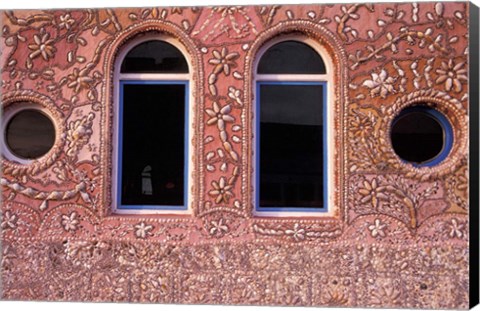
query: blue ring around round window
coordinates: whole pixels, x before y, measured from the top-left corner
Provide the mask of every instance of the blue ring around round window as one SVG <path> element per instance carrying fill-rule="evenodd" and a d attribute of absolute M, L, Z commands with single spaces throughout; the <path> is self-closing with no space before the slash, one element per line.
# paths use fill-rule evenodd
<path fill-rule="evenodd" d="M 390 137 L 394 151 L 403 161 L 417 167 L 430 167 L 440 164 L 449 154 L 453 145 L 453 130 L 449 121 L 444 114 L 433 108 L 421 105 L 408 107 L 401 111 L 392 123 Z M 426 159 L 421 159 L 430 153 L 434 151 L 435 155 Z M 422 125 L 426 128 L 420 129 L 420 124 L 417 124 L 421 120 L 426 121 Z M 442 135 L 440 142 L 438 135 L 440 128 Z M 424 152 L 419 156 L 417 152 Z M 428 133 L 429 127 L 432 133 Z M 437 125 L 434 124 L 431 120 L 435 121 Z M 403 124 L 398 124 L 401 120 Z M 440 149 L 437 153 L 436 149 Z M 428 139 L 433 137 L 435 139 Z M 417 123 L 411 124 L 416 121 Z M 407 155 L 408 152 L 412 153 Z"/>

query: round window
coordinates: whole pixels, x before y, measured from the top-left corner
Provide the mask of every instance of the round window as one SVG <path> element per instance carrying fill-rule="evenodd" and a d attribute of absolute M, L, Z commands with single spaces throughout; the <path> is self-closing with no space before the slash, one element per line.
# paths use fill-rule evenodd
<path fill-rule="evenodd" d="M 391 138 L 392 146 L 396 154 L 403 160 L 417 166 L 433 166 L 438 164 L 445 159 L 451 150 L 453 139 L 453 131 L 450 123 L 444 115 L 435 109 L 424 106 L 415 106 L 404 109 L 392 123 L 391 134 Z"/>
<path fill-rule="evenodd" d="M 8 120 L 4 132 L 4 137 L 6 146 L 12 155 L 21 159 L 29 160 L 38 158 L 46 154 L 53 146 L 55 142 L 55 127 L 51 119 L 41 111 L 36 109 L 25 109 L 17 112 Z"/>

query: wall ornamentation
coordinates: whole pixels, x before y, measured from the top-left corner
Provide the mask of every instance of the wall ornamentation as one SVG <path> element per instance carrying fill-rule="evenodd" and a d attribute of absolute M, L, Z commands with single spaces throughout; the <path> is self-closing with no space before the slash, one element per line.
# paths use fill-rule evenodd
<path fill-rule="evenodd" d="M 173 7 L 2 11 L 0 44 L 2 105 L 7 114 L 24 105 L 36 107 L 49 117 L 56 131 L 53 146 L 44 156 L 24 160 L 2 154 L 2 298 L 10 300 L 45 300 L 323 306 L 433 308 L 468 308 L 470 223 L 469 184 L 469 59 L 472 55 L 469 27 L 471 3 L 422 2 L 414 3 L 336 4 L 199 7 Z M 118 167 L 117 124 L 121 99 L 116 65 L 130 42 L 157 35 L 174 39 L 188 63 L 187 126 L 192 138 L 182 143 L 189 151 L 185 211 L 140 210 L 117 213 L 114 196 L 117 190 Z M 327 213 L 260 213 L 256 196 L 258 172 L 256 143 L 259 133 L 256 128 L 258 96 L 255 89 L 259 53 L 267 48 L 270 41 L 296 37 L 319 44 L 326 72 L 322 75 L 326 106 L 321 125 L 330 131 L 323 144 L 328 151 L 324 201 L 328 206 Z M 440 113 L 452 129 L 451 147 L 438 164 L 430 165 L 403 160 L 393 147 L 393 126 L 406 110 L 420 106 Z M 286 145 L 295 143 L 285 135 L 281 141 Z M 141 72 L 153 80 L 156 72 Z M 313 79 L 307 73 L 301 77 L 312 83 Z M 178 185 L 167 184 L 170 190 Z"/>

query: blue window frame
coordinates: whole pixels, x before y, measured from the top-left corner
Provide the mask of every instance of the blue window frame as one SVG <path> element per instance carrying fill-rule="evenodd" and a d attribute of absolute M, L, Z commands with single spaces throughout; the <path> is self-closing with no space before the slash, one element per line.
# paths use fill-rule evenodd
<path fill-rule="evenodd" d="M 329 167 L 327 135 L 329 90 L 332 78 L 321 55 L 326 51 L 313 39 L 297 34 L 277 37 L 263 47 L 257 64 L 255 80 L 256 107 L 255 116 L 255 210 L 259 215 L 272 216 L 299 216 L 314 213 L 329 215 L 328 196 L 328 185 Z"/>
<path fill-rule="evenodd" d="M 159 81 L 149 80 L 120 80 L 119 83 L 120 90 L 119 95 L 119 143 L 118 147 L 117 210 L 175 210 L 179 211 L 188 209 L 188 186 L 189 156 L 188 152 L 189 122 L 189 107 L 188 103 L 189 85 L 188 81 L 167 81 L 163 80 Z M 177 194 L 180 186 L 182 192 L 180 204 L 169 204 L 167 196 L 168 190 L 163 191 L 164 196 L 157 196 L 156 201 L 138 199 L 138 196 L 129 200 L 130 204 L 126 204 L 125 194 L 128 190 L 125 169 L 125 158 L 128 151 L 123 148 L 126 144 L 124 139 L 126 135 L 125 133 L 129 116 L 125 114 L 127 93 L 130 87 L 136 87 L 137 96 L 140 98 L 140 102 L 136 103 L 135 110 L 141 110 L 142 101 L 145 101 L 149 94 L 173 93 L 175 95 L 167 94 L 168 99 L 175 98 L 178 102 L 180 99 L 178 93 L 182 91 L 183 107 L 183 115 L 180 119 L 182 123 L 183 133 L 183 137 L 174 137 L 173 139 L 182 144 L 181 149 L 183 149 L 183 170 L 180 175 L 184 178 L 180 185 L 174 183 L 176 182 L 166 182 L 163 188 L 176 188 Z M 156 168 L 147 165 L 143 171 L 136 170 L 134 178 L 141 178 L 142 195 L 152 195 L 155 190 L 153 178 L 153 173 Z M 162 141 L 153 141 L 147 146 L 138 146 L 140 152 L 150 151 L 148 153 L 155 155 L 156 148 Z M 160 114 L 153 114 L 145 113 L 143 123 L 156 122 L 159 127 L 162 125 L 156 119 Z M 165 146 L 165 152 L 160 154 L 163 159 L 167 159 L 178 166 L 178 161 L 167 155 L 171 146 Z M 170 163 L 157 163 L 157 171 L 160 164 L 160 170 L 168 171 Z M 159 96 L 158 101 L 159 107 L 154 107 L 150 110 L 155 111 L 161 110 L 163 96 Z M 133 137 L 131 145 L 137 144 L 136 140 L 141 140 L 141 136 Z M 152 133 L 133 133 L 143 136 L 149 136 L 156 137 Z M 166 115 L 163 121 L 173 120 L 176 116 L 170 116 Z M 131 155 L 128 161 L 137 160 L 143 156 L 136 154 L 134 160 Z M 158 135 L 163 139 L 171 133 L 167 133 L 168 135 Z M 153 106 L 156 104 L 151 101 L 148 105 Z M 137 124 L 137 128 L 142 129 L 141 125 Z M 134 203 L 136 199 L 141 203 Z M 179 151 L 179 145 L 175 148 Z M 154 120 L 148 121 L 149 117 Z M 164 174 L 157 174 L 158 177 Z M 137 179 L 133 183 L 138 183 Z M 162 201 L 167 203 L 157 203 Z M 157 91 L 154 90 L 157 85 Z M 165 101 L 163 104 L 169 104 Z M 130 115 L 133 110 L 130 109 Z M 138 184 L 135 189 L 138 190 Z"/>
<path fill-rule="evenodd" d="M 327 126 L 327 82 L 323 81 L 257 81 L 256 86 L 257 101 L 256 110 L 256 160 L 256 210 L 260 212 L 319 212 L 321 213 L 328 212 L 327 200 L 328 188 L 327 171 L 328 173 Z M 321 180 L 321 186 L 314 187 L 313 191 L 317 191 L 317 196 L 310 202 L 304 200 L 306 206 L 298 205 L 292 206 L 288 206 L 288 200 L 284 200 L 279 206 L 262 206 L 262 202 L 269 201 L 261 198 L 264 194 L 262 184 L 265 177 L 263 173 L 264 168 L 261 164 L 274 159 L 262 159 L 262 155 L 266 153 L 264 146 L 262 149 L 262 143 L 266 143 L 262 138 L 262 117 L 265 113 L 262 114 L 262 104 L 264 88 L 271 86 L 276 87 L 277 91 L 284 88 L 286 92 L 278 97 L 285 97 L 289 94 L 295 97 L 298 95 L 301 97 L 302 95 L 294 93 L 301 90 L 307 93 L 316 93 L 321 97 L 313 96 L 317 99 L 321 99 L 316 108 L 318 108 L 317 114 L 321 114 L 321 142 L 315 141 L 322 145 L 321 150 L 314 146 L 321 154 L 314 154 L 308 159 L 311 163 L 300 163 L 304 165 L 311 165 L 312 176 L 303 176 L 310 180 L 310 182 L 318 185 Z M 283 111 L 273 111 L 270 109 L 269 113 L 275 115 L 280 119 L 292 119 L 292 117 L 285 115 L 283 117 L 278 115 Z M 272 178 L 281 179 L 296 179 L 293 175 L 283 174 L 283 176 L 278 175 Z M 300 181 L 295 185 L 295 181 L 289 184 L 298 190 L 303 185 Z M 287 99 L 281 105 L 288 104 L 302 106 L 297 100 L 289 103 Z M 313 172 L 316 166 L 321 167 L 321 171 Z M 302 156 L 295 156 L 299 161 L 307 157 Z M 297 137 L 298 141 L 302 141 L 305 137 Z M 288 114 L 289 108 L 282 110 Z M 275 197 L 272 201 L 282 201 Z M 277 197 L 282 195 L 277 190 Z M 313 123 L 320 121 L 317 117 Z M 308 182 L 303 184 L 312 187 Z M 303 118 L 309 119 L 304 113 Z M 311 123 L 316 118 L 310 118 Z M 300 145 L 306 145 L 304 140 Z M 300 126 L 303 128 L 312 126 Z M 310 194 L 306 197 L 312 197 Z M 279 160 L 280 163 L 285 161 Z M 282 100 L 276 102 L 280 103 Z M 320 199 L 321 203 L 317 200 Z M 279 144 L 275 142 L 277 146 Z M 308 132 L 311 133 L 310 129 Z M 287 126 L 287 131 L 289 130 Z M 315 203 L 315 198 L 317 199 Z"/>
<path fill-rule="evenodd" d="M 189 84 L 191 77 L 189 64 L 185 57 L 186 49 L 173 38 L 161 33 L 149 33 L 126 44 L 119 53 L 114 72 L 116 89 L 115 96 L 116 112 L 114 120 L 116 125 L 114 132 L 116 140 L 114 147 L 113 192 L 114 210 L 119 213 L 129 213 L 138 214 L 147 213 L 164 214 L 168 213 L 189 214 L 189 198 L 188 189 L 189 175 L 189 101 L 190 97 Z"/>

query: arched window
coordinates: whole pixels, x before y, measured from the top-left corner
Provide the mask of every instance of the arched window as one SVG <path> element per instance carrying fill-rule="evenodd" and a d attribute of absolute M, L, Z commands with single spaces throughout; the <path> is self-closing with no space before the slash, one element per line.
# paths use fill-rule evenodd
<path fill-rule="evenodd" d="M 281 216 L 284 212 L 286 216 L 296 215 L 307 215 L 311 213 L 328 212 L 327 203 L 328 194 L 327 189 L 328 163 L 327 148 L 328 115 L 327 111 L 331 84 L 331 72 L 328 72 L 328 65 L 321 56 L 322 47 L 312 39 L 295 36 L 272 41 L 261 50 L 258 55 L 255 79 L 255 102 L 256 108 L 255 121 L 256 145 L 255 168 L 256 187 L 255 191 L 256 207 L 254 212 L 258 215 Z"/>
<path fill-rule="evenodd" d="M 181 46 L 171 38 L 157 35 L 144 37 L 129 44 L 119 54 L 115 71 L 116 116 L 115 125 L 116 141 L 114 154 L 116 166 L 114 170 L 114 184 L 115 210 L 119 213 L 181 213 L 188 212 L 189 140 L 189 103 L 190 93 L 189 89 L 190 73 L 189 66 Z"/>

